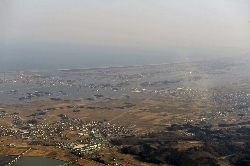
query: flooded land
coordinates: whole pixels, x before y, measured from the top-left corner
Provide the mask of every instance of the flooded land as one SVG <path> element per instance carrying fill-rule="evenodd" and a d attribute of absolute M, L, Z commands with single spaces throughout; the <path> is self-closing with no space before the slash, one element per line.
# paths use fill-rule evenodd
<path fill-rule="evenodd" d="M 48 71 L 8 71 L 0 73 L 0 154 L 12 156 L 5 158 L 1 156 L 0 163 L 8 161 L 18 164 L 22 162 L 24 157 L 44 157 L 62 160 L 59 164 L 94 165 L 120 165 L 187 165 L 195 161 L 197 165 L 215 165 L 242 164 L 243 159 L 249 161 L 248 148 L 250 144 L 250 73 L 250 57 L 243 56 L 191 62 L 151 65 L 102 68 L 54 70 Z M 176 161 L 176 156 L 180 156 L 180 160 Z M 21 156 L 16 161 L 14 156 Z"/>

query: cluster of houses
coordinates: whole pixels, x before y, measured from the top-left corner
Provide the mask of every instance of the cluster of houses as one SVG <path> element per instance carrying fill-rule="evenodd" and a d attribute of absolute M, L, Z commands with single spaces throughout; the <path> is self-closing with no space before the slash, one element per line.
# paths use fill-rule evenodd
<path fill-rule="evenodd" d="M 104 146 L 106 145 L 99 143 L 95 143 L 91 142 L 91 143 L 80 144 L 76 144 L 71 147 L 70 148 L 73 154 L 74 153 L 76 155 L 80 156 L 84 156 L 96 153 L 97 152 L 106 147 Z"/>
<path fill-rule="evenodd" d="M 14 142 L 15 139 L 21 139 L 29 145 L 56 146 L 54 147 L 65 149 L 70 149 L 72 153 L 77 154 L 75 155 L 83 156 L 95 153 L 108 146 L 110 137 L 121 137 L 131 135 L 136 131 L 130 130 L 123 126 L 119 126 L 110 124 L 106 121 L 93 121 L 85 122 L 79 118 L 70 118 L 66 115 L 61 115 L 61 120 L 50 123 L 42 123 L 38 121 L 34 120 L 26 121 L 22 121 L 22 123 L 14 123 L 13 125 L 0 126 L 0 137 L 11 136 Z M 19 115 L 9 114 L 5 111 L 2 110 L 0 113 L 0 118 L 11 118 Z M 16 122 L 21 118 L 17 119 L 12 119 Z"/>
<path fill-rule="evenodd" d="M 231 93 L 220 92 L 220 91 L 218 92 L 213 94 L 213 98 L 214 102 L 220 103 L 224 103 L 231 106 L 231 109 L 248 110 L 248 107 L 250 107 L 250 92 L 248 91 L 239 91 Z"/>

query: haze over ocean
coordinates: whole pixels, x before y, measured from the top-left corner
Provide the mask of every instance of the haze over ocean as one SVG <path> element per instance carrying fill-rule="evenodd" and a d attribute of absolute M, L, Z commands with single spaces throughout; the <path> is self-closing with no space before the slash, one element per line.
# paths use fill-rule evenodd
<path fill-rule="evenodd" d="M 198 60 L 240 55 L 250 53 L 250 3 L 244 0 L 232 1 L 217 0 L 205 1 L 194 0 L 190 1 L 159 0 L 155 1 L 149 0 L 138 1 L 126 0 L 110 0 L 106 1 L 92 0 L 78 1 L 80 0 L 70 0 L 36 1 L 32 0 L 12 1 L 4 0 L 0 2 L 0 70 L 42 70 L 68 68 L 83 68 L 156 64 Z"/>

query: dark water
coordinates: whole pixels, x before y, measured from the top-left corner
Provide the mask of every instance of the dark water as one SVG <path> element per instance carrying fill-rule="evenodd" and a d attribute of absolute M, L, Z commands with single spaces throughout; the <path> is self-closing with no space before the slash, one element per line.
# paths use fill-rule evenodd
<path fill-rule="evenodd" d="M 15 156 L 1 155 L 0 156 L 0 165 L 2 166 L 6 165 L 11 161 L 16 158 L 15 157 Z"/>
<path fill-rule="evenodd" d="M 25 157 L 21 158 L 18 162 L 13 165 L 16 166 L 58 166 L 63 165 L 65 164 L 65 166 L 66 166 L 66 163 L 62 161 L 49 158 L 41 157 Z M 70 164 L 68 165 L 67 166 L 79 166 L 74 164 Z"/>

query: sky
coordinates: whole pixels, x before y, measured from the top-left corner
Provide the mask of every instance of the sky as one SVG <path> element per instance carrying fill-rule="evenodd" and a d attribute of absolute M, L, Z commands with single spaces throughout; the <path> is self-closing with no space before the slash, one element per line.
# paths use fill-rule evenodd
<path fill-rule="evenodd" d="M 146 56 L 155 52 L 160 55 L 173 53 L 186 55 L 198 53 L 202 56 L 202 52 L 206 53 L 229 54 L 239 54 L 250 53 L 250 0 L 143 0 L 37 0 L 0 0 L 0 50 L 0 57 L 4 58 L 12 56 L 21 58 L 25 54 L 30 54 L 29 56 L 67 56 L 64 49 L 68 48 L 68 54 L 72 49 L 80 56 L 84 56 L 97 54 L 104 57 L 109 54 L 117 54 L 114 56 L 126 56 L 126 54 L 137 53 Z M 33 50 L 30 53 L 26 50 Z M 32 54 L 36 51 L 36 55 Z"/>

